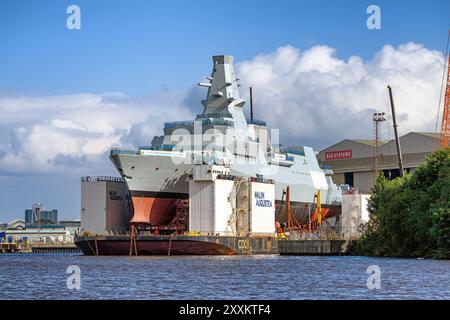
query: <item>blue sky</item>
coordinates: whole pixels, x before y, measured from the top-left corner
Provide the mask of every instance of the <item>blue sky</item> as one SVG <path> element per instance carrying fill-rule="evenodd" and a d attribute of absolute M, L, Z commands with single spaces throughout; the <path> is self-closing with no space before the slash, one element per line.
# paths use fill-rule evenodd
<path fill-rule="evenodd" d="M 85 94 L 102 95 L 115 92 L 132 98 L 124 100 L 116 97 L 105 98 L 104 102 L 129 107 L 130 112 L 141 112 L 148 119 L 153 116 L 141 110 L 155 108 L 154 113 L 161 124 L 167 115 L 158 109 L 159 101 L 181 101 L 173 117 L 186 117 L 201 110 L 200 103 L 183 108 L 183 104 L 190 103 L 189 94 L 192 86 L 210 72 L 210 57 L 215 54 L 232 54 L 237 62 L 252 61 L 257 55 L 274 53 L 278 48 L 290 46 L 303 53 L 315 46 L 321 45 L 336 49 L 334 57 L 345 62 L 352 56 L 359 56 L 364 62 L 372 61 L 386 44 L 395 48 L 409 42 L 420 44 L 429 52 L 444 50 L 450 22 L 450 1 L 444 1 L 270 1 L 266 0 L 226 1 L 201 0 L 189 1 L 106 1 L 102 0 L 14 1 L 0 1 L 0 97 L 47 97 Z M 78 158 L 70 151 L 63 155 L 55 155 L 55 159 L 68 162 L 64 167 L 54 170 L 43 165 L 37 169 L 29 170 L 39 159 L 31 158 L 13 170 L 12 161 L 0 166 L 0 222 L 23 216 L 23 210 L 31 206 L 32 202 L 42 201 L 47 208 L 59 208 L 62 218 L 77 218 L 79 214 L 79 176 L 86 174 L 116 174 L 107 159 L 107 151 L 100 152 L 94 160 L 91 151 Z M 74 124 L 58 120 L 72 120 L 79 125 L 84 111 L 64 114 L 42 106 L 40 111 L 22 111 L 31 115 L 24 121 L 24 114 L 12 112 L 7 121 L 0 123 L 0 158 L 10 152 L 20 158 L 20 150 L 33 146 L 32 133 L 40 132 L 40 137 L 56 136 L 41 134 L 49 127 L 68 130 L 78 130 Z M 103 133 L 92 130 L 81 135 L 83 140 L 98 139 L 110 145 L 129 142 L 135 145 L 155 130 L 130 118 L 120 137 L 106 125 Z M 66 25 L 66 7 L 76 3 L 81 9 L 81 30 L 67 30 Z M 366 26 L 366 9 L 371 3 L 381 7 L 381 30 L 369 30 Z M 66 150 L 76 150 L 70 144 L 80 142 L 65 130 Z M 304 140 L 317 148 L 332 141 L 316 140 L 305 135 Z M 77 163 L 83 163 L 83 169 L 78 170 Z M 117 124 L 113 118 L 110 123 L 113 128 Z M 196 90 L 192 95 L 196 99 L 199 94 Z M 268 57 L 265 61 L 271 64 L 272 58 Z M 20 107 L 23 100 L 13 105 Z M 415 77 L 422 78 L 416 71 Z"/>
<path fill-rule="evenodd" d="M 188 1 L 105 1 L 101 0 L 91 1 L 20 1 L 3 1 L 0 5 L 0 37 L 1 41 L 0 60 L 0 88 L 9 92 L 48 94 L 60 93 L 120 91 L 130 94 L 141 94 L 157 90 L 162 87 L 181 88 L 188 86 L 210 71 L 207 62 L 212 54 L 225 53 L 234 55 L 237 61 L 248 59 L 260 53 L 269 52 L 280 46 L 289 44 L 301 49 L 317 44 L 325 44 L 338 50 L 337 55 L 343 58 L 355 54 L 365 58 L 369 57 L 384 44 L 396 45 L 412 40 L 424 44 L 427 48 L 443 50 L 449 23 L 450 1 L 285 1 L 248 0 L 244 1 L 206 1 L 202 0 Z M 380 6 L 382 14 L 382 29 L 375 31 L 366 29 L 366 8 L 374 2 Z M 70 3 L 80 5 L 82 16 L 82 30 L 69 30 L 65 28 L 67 15 L 65 10 Z"/>

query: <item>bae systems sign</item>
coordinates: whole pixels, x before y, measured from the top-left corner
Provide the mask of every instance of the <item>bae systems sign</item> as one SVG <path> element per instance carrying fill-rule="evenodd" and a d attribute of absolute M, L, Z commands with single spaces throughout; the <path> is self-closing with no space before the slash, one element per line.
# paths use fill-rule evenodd
<path fill-rule="evenodd" d="M 325 153 L 325 160 L 332 160 L 345 159 L 352 158 L 352 150 L 340 150 L 336 151 L 330 151 Z"/>
<path fill-rule="evenodd" d="M 272 207 L 272 205 L 273 205 L 271 200 L 266 200 L 265 197 L 265 193 L 263 192 L 255 191 L 256 205 L 256 206 L 261 207 Z"/>

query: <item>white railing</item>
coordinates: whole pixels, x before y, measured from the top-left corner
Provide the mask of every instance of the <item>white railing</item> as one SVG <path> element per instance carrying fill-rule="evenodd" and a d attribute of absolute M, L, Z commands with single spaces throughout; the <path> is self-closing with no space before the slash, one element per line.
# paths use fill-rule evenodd
<path fill-rule="evenodd" d="M 126 182 L 120 177 L 102 176 L 84 176 L 86 177 L 81 177 L 81 181 L 84 182 L 116 182 L 122 183 Z"/>

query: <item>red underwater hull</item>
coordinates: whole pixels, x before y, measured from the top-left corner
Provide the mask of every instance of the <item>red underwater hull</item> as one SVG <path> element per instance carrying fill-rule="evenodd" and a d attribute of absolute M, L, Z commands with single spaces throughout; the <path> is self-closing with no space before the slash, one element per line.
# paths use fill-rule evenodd
<path fill-rule="evenodd" d="M 148 223 L 154 225 L 167 225 L 172 220 L 174 216 L 176 211 L 176 207 L 177 199 L 165 198 L 148 197 L 136 196 L 132 196 L 132 200 L 134 211 L 133 217 L 130 222 L 133 223 Z"/>

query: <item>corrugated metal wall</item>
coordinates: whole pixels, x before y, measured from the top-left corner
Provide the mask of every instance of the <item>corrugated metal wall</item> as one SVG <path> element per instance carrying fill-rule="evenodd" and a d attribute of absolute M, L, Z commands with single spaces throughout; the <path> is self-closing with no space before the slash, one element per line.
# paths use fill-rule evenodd
<path fill-rule="evenodd" d="M 370 193 L 372 187 L 374 183 L 374 172 L 372 171 L 367 171 L 363 172 L 355 172 L 354 175 L 354 187 L 358 189 L 359 192 L 364 193 Z"/>
<path fill-rule="evenodd" d="M 128 223 L 130 219 L 130 212 L 126 205 L 127 191 L 125 183 L 101 181 L 81 181 L 81 232 L 87 232 L 95 234 L 101 234 L 112 231 L 118 231 L 122 232 L 128 230 Z M 117 196 L 113 200 L 111 196 Z"/>

